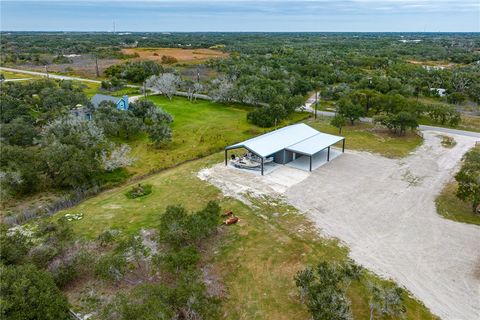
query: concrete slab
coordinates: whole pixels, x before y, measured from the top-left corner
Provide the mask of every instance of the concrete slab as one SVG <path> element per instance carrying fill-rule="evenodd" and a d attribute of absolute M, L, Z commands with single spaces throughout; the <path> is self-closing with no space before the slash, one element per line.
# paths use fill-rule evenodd
<path fill-rule="evenodd" d="M 306 171 L 309 171 L 310 161 L 310 157 L 306 156 L 301 156 L 295 160 L 286 164 L 286 166 Z M 328 163 L 327 158 L 327 150 L 325 149 L 318 153 L 313 156 L 312 161 L 312 171 L 318 168 L 327 163 Z M 330 162 L 337 157 L 342 154 L 341 149 L 331 148 L 330 153 Z"/>

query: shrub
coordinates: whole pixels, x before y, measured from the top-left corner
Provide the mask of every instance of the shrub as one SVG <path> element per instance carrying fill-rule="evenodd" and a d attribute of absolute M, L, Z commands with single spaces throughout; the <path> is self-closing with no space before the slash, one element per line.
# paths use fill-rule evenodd
<path fill-rule="evenodd" d="M 92 259 L 90 254 L 86 252 L 81 252 L 74 255 L 58 261 L 55 265 L 49 268 L 49 270 L 52 274 L 54 280 L 58 287 L 63 288 L 76 279 L 83 273 L 87 271 L 90 265 Z"/>
<path fill-rule="evenodd" d="M 247 114 L 247 120 L 251 123 L 256 125 L 260 127 L 271 127 L 276 125 L 283 119 L 287 116 L 285 109 L 281 106 L 273 106 L 259 107 L 252 111 Z"/>
<path fill-rule="evenodd" d="M 97 238 L 98 243 L 99 241 L 100 246 L 104 247 L 108 245 L 113 243 L 115 240 L 115 234 L 117 233 L 112 230 L 104 230 Z"/>
<path fill-rule="evenodd" d="M 23 265 L 21 266 L 0 266 L 0 273 L 2 277 L 0 284 L 0 313 L 3 319 L 13 319 L 32 320 L 36 319 L 55 320 L 71 319 L 68 310 L 68 302 L 56 286 L 50 274 L 47 272 L 42 271 L 31 265 Z"/>
<path fill-rule="evenodd" d="M 29 256 L 30 259 L 37 267 L 42 268 L 46 268 L 47 266 L 53 258 L 59 254 L 59 251 L 55 246 L 47 244 L 41 244 L 31 249 Z"/>
<path fill-rule="evenodd" d="M 163 55 L 161 58 L 161 62 L 165 64 L 172 64 L 178 62 L 178 61 L 175 57 L 166 55 Z"/>
<path fill-rule="evenodd" d="M 8 234 L 8 227 L 2 224 L 0 227 L 0 262 L 6 265 L 15 264 L 19 264 L 24 262 L 30 247 L 30 245 L 27 238 L 18 231 L 12 234 Z"/>
<path fill-rule="evenodd" d="M 125 194 L 127 198 L 132 199 L 145 196 L 151 193 L 152 191 L 152 185 L 148 184 L 143 185 L 141 184 L 137 184 L 139 185 L 133 187 Z"/>
<path fill-rule="evenodd" d="M 95 275 L 101 279 L 109 281 L 119 281 L 125 274 L 127 270 L 127 262 L 126 258 L 123 254 L 117 253 L 110 253 L 100 258 L 95 267 Z"/>
<path fill-rule="evenodd" d="M 198 241 L 212 234 L 218 225 L 218 217 L 220 212 L 220 208 L 216 202 L 210 201 L 204 209 L 195 213 L 188 215 L 185 209 L 180 206 L 169 206 L 161 217 L 160 220 L 160 239 L 164 241 L 168 244 L 174 247 L 186 246 L 190 244 L 194 244 Z"/>
<path fill-rule="evenodd" d="M 356 280 L 360 278 L 361 272 L 361 268 L 354 264 L 350 263 L 343 265 L 338 265 L 325 262 L 320 262 L 315 269 L 308 267 L 304 270 L 298 272 L 295 277 L 296 286 L 300 289 L 301 296 L 315 320 L 332 319 L 343 320 L 348 320 L 352 318 L 350 307 L 350 303 L 345 294 L 352 280 Z"/>
<path fill-rule="evenodd" d="M 472 208 L 472 212 L 479 214 L 480 212 L 480 148 L 474 148 L 465 154 L 463 164 L 460 170 L 456 175 L 455 178 L 458 183 L 457 197 L 462 200 L 471 202 Z"/>
<path fill-rule="evenodd" d="M 443 136 L 440 136 L 442 140 L 441 143 L 443 147 L 448 148 L 453 148 L 456 144 L 456 142 L 454 138 L 449 136 L 441 135 Z"/>
<path fill-rule="evenodd" d="M 200 259 L 200 253 L 198 249 L 193 246 L 188 246 L 183 248 L 175 250 L 171 250 L 162 255 L 155 256 L 155 264 L 161 268 L 165 268 L 168 272 L 177 273 L 181 271 L 185 271 L 192 270 L 196 265 Z"/>

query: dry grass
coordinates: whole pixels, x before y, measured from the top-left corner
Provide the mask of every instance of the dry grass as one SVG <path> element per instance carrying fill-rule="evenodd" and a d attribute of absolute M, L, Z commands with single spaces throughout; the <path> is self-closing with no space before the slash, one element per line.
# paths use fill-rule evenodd
<path fill-rule="evenodd" d="M 188 63 L 189 62 L 202 62 L 212 58 L 216 58 L 227 57 L 228 54 L 218 50 L 208 49 L 193 49 L 171 48 L 129 48 L 127 49 L 122 49 L 122 53 L 130 55 L 134 54 L 138 54 L 139 57 L 132 60 L 146 60 L 161 61 L 162 56 L 171 56 L 175 58 L 180 62 Z"/>

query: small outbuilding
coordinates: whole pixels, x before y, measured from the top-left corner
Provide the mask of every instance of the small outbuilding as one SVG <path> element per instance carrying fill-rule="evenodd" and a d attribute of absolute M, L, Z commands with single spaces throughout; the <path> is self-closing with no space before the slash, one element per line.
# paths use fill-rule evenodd
<path fill-rule="evenodd" d="M 225 147 L 225 165 L 228 165 L 228 150 L 244 148 L 248 151 L 247 156 L 237 159 L 236 155 L 232 155 L 232 162 L 237 167 L 249 169 L 259 169 L 263 176 L 266 163 L 284 164 L 301 169 L 310 171 L 325 162 L 329 162 L 332 157 L 332 152 L 331 147 L 335 144 L 342 142 L 341 151 L 344 152 L 345 146 L 345 138 L 340 136 L 323 133 L 305 124 L 301 123 L 284 127 L 257 137 L 229 146 Z M 337 151 L 334 155 L 339 155 Z"/>

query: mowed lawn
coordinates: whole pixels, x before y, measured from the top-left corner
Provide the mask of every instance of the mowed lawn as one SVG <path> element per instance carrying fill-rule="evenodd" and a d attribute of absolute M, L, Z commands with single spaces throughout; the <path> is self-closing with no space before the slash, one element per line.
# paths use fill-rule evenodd
<path fill-rule="evenodd" d="M 136 163 L 128 170 L 137 175 L 144 174 L 173 166 L 186 161 L 203 157 L 222 150 L 229 145 L 274 129 L 263 129 L 247 122 L 246 115 L 251 108 L 237 104 L 227 105 L 204 100 L 199 100 L 192 102 L 182 97 L 175 97 L 171 100 L 161 96 L 150 96 L 149 99 L 168 112 L 175 118 L 172 124 L 173 138 L 172 142 L 161 148 L 156 148 L 149 142 L 147 137 L 142 137 L 129 143 L 132 148 L 131 155 L 137 159 Z M 305 113 L 295 113 L 288 121 L 284 121 L 281 125 L 297 122 L 309 116 Z"/>
<path fill-rule="evenodd" d="M 334 240 L 328 240 L 319 236 L 318 232 L 305 216 L 298 213 L 296 209 L 277 200 L 261 198 L 251 198 L 252 207 L 229 197 L 224 197 L 219 190 L 208 183 L 197 178 L 197 171 L 222 161 L 223 153 L 216 154 L 163 171 L 142 181 L 153 185 L 152 193 L 142 198 L 128 199 L 124 194 L 133 184 L 105 192 L 84 202 L 72 209 L 57 213 L 53 218 L 58 218 L 67 213 L 83 213 L 83 220 L 69 222 L 76 233 L 88 239 L 94 238 L 105 229 L 112 228 L 119 229 L 127 233 L 134 233 L 143 228 L 154 228 L 158 225 L 160 217 L 168 205 L 181 204 L 191 210 L 201 209 L 209 200 L 218 200 L 223 210 L 233 210 L 240 219 L 239 224 L 229 227 L 221 227 L 221 236 L 216 237 L 209 254 L 203 264 L 209 265 L 210 271 L 221 279 L 226 291 L 222 304 L 224 319 L 309 319 L 308 311 L 301 302 L 293 278 L 296 273 L 307 265 L 313 265 L 323 260 L 340 262 L 346 260 L 348 251 Z M 348 294 L 352 302 L 352 308 L 356 319 L 368 319 L 369 314 L 367 289 L 364 284 L 354 282 Z M 425 307 L 405 294 L 408 319 L 434 319 Z M 368 275 L 372 281 L 382 281 L 376 277 Z"/>
<path fill-rule="evenodd" d="M 348 125 L 342 128 L 342 132 L 339 134 L 339 129 L 329 124 L 331 118 L 327 117 L 320 117 L 316 120 L 310 118 L 306 123 L 320 131 L 331 134 L 344 136 L 346 139 L 346 149 L 352 149 L 370 152 L 379 154 L 389 158 L 399 158 L 407 156 L 416 148 L 422 144 L 423 138 L 412 132 L 407 132 L 404 136 L 399 136 L 382 129 L 376 129 L 372 124 L 359 122 L 352 126 Z"/>

